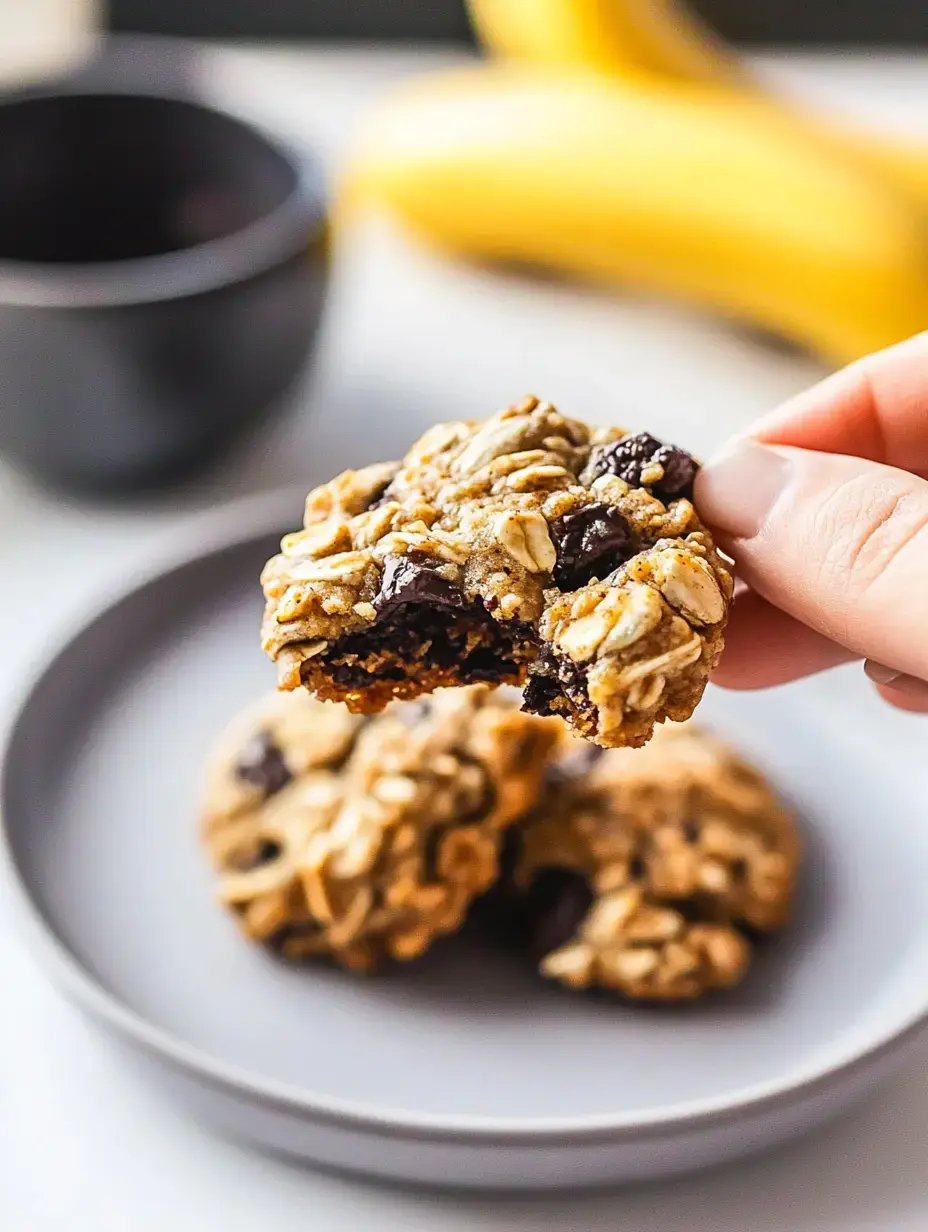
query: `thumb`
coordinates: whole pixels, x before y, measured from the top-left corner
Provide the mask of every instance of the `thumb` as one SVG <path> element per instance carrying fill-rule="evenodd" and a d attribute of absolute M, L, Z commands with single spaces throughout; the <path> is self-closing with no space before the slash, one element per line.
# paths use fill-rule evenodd
<path fill-rule="evenodd" d="M 765 599 L 854 653 L 913 676 L 928 680 L 928 641 L 923 632 L 928 609 L 928 482 L 903 470 L 852 457 L 740 440 L 704 468 L 697 481 L 696 498 L 701 517 L 718 532 L 719 544 L 734 557 L 739 575 Z"/>

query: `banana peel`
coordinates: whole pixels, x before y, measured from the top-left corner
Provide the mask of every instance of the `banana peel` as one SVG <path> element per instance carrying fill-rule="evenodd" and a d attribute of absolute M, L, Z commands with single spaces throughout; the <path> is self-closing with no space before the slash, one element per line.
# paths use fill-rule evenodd
<path fill-rule="evenodd" d="M 376 112 L 349 169 L 343 202 L 350 208 L 376 201 L 423 238 L 451 252 L 482 260 L 528 263 L 592 282 L 671 296 L 782 335 L 840 364 L 897 341 L 928 325 L 928 242 L 921 214 L 883 184 L 841 158 L 828 157 L 762 99 L 660 84 L 644 86 L 613 78 L 500 64 L 456 70 L 414 81 Z"/>

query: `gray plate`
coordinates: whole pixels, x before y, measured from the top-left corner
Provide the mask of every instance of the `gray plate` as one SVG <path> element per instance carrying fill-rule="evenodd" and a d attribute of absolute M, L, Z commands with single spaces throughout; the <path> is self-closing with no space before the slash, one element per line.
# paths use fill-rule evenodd
<path fill-rule="evenodd" d="M 829 684 L 754 696 L 713 695 L 704 715 L 762 761 L 790 791 L 810 825 L 810 852 L 797 920 L 789 932 L 760 955 L 750 980 L 735 993 L 682 1010 L 647 1010 L 570 995 L 544 985 L 517 962 L 459 938 L 438 947 L 419 965 L 367 981 L 321 967 L 287 968 L 247 944 L 211 900 L 211 879 L 195 838 L 198 773 L 208 742 L 234 710 L 272 683 L 272 670 L 257 646 L 259 568 L 301 508 L 292 495 L 229 514 L 227 542 L 204 547 L 117 600 L 77 633 L 33 689 L 12 732 L 2 784 L 6 843 L 25 922 L 50 973 L 83 1008 L 217 1128 L 274 1150 L 406 1180 L 516 1188 L 591 1183 L 659 1175 L 733 1157 L 815 1124 L 862 1094 L 899 1061 L 924 1024 L 928 1001 L 927 832 L 899 753 L 861 759 L 861 727 L 828 723 Z"/>

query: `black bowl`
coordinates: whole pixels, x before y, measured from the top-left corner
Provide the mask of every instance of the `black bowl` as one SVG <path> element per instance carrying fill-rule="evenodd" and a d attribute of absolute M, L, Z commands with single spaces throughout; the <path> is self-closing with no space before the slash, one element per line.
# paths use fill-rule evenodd
<path fill-rule="evenodd" d="M 0 448 L 19 465 L 62 487 L 101 491 L 138 489 L 171 482 L 219 455 L 277 404 L 304 364 L 320 322 L 326 281 L 325 207 L 320 172 L 243 122 L 192 98 L 89 88 L 34 92 L 0 101 Z"/>

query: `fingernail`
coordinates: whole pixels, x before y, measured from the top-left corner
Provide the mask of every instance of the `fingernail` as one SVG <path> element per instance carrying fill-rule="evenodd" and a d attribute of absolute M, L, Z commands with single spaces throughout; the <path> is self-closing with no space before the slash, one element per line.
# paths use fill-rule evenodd
<path fill-rule="evenodd" d="M 869 679 L 880 685 L 887 685 L 899 681 L 903 674 L 897 670 L 868 659 L 864 664 L 864 670 Z"/>
<path fill-rule="evenodd" d="M 740 441 L 730 445 L 703 467 L 697 478 L 696 503 L 701 517 L 711 526 L 735 538 L 750 538 L 758 533 L 779 495 L 788 483 L 791 467 L 788 457 L 774 449 L 751 441 Z"/>
<path fill-rule="evenodd" d="M 865 674 L 880 688 L 889 690 L 889 696 L 885 699 L 903 708 L 924 712 L 928 707 L 928 681 L 867 660 L 864 665 Z M 909 699 L 910 705 L 901 699 Z"/>

